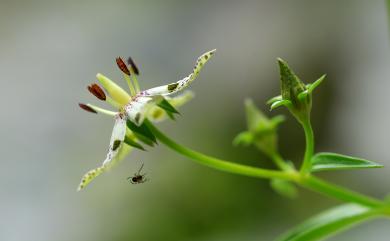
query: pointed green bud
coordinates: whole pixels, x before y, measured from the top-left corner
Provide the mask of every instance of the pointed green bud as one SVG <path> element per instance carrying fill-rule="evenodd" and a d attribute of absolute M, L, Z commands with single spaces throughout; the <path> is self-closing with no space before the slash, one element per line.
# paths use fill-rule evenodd
<path fill-rule="evenodd" d="M 284 120 L 284 116 L 277 116 L 270 119 L 263 114 L 254 104 L 253 101 L 249 99 L 245 101 L 245 105 L 247 124 L 247 131 L 242 132 L 237 135 L 233 142 L 234 145 L 242 145 L 247 146 L 251 144 L 255 145 L 258 149 L 267 154 L 270 155 L 274 154 L 277 150 L 277 128 L 280 123 Z"/>
<path fill-rule="evenodd" d="M 286 100 L 291 100 L 289 101 L 295 102 L 298 95 L 300 93 L 307 89 L 306 88 L 306 87 L 303 83 L 295 74 L 284 60 L 277 58 L 278 62 L 280 71 L 281 89 L 282 98 Z"/>
<path fill-rule="evenodd" d="M 280 71 L 281 95 L 270 99 L 267 103 L 271 105 L 271 110 L 272 110 L 280 106 L 286 106 L 299 122 L 305 122 L 309 119 L 312 104 L 312 100 L 311 95 L 313 90 L 322 82 L 326 75 L 321 76 L 318 80 L 311 84 L 305 85 L 298 77 L 283 59 L 277 58 Z"/>

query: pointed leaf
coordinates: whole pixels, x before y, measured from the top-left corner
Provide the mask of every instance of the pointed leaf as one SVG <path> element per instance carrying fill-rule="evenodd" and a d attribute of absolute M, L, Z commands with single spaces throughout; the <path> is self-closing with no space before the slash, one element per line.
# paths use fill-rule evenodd
<path fill-rule="evenodd" d="M 371 209 L 366 207 L 355 204 L 343 204 L 345 205 L 338 206 L 325 211 L 313 217 L 296 227 L 286 233 L 277 240 L 280 241 L 310 241 L 321 240 L 326 237 L 330 235 L 350 227 L 375 216 L 377 213 Z"/>
<path fill-rule="evenodd" d="M 344 170 L 348 169 L 367 168 L 379 168 L 384 166 L 371 161 L 359 158 L 342 155 L 334 153 L 329 153 L 323 152 L 325 153 L 318 153 L 312 157 L 312 171 L 314 172 L 318 171 L 333 170 Z"/>
<path fill-rule="evenodd" d="M 326 76 L 326 74 L 322 75 L 321 77 L 311 84 L 310 85 L 308 88 L 308 92 L 311 93 L 312 93 L 313 90 L 320 85 L 325 78 Z"/>
<path fill-rule="evenodd" d="M 139 149 L 145 151 L 144 147 L 140 144 L 131 138 L 127 136 L 125 136 L 125 140 L 124 141 L 126 144 Z"/>
<path fill-rule="evenodd" d="M 149 145 L 153 146 L 153 143 L 157 143 L 156 137 L 154 135 L 149 129 L 145 123 L 144 122 L 139 126 L 138 126 L 131 121 L 129 119 L 127 122 L 127 127 L 131 130 L 132 130 L 136 137 L 145 143 Z"/>
<path fill-rule="evenodd" d="M 167 115 L 171 120 L 175 120 L 175 117 L 173 113 L 168 111 L 165 111 Z"/>
<path fill-rule="evenodd" d="M 270 109 L 272 110 L 278 107 L 283 106 L 287 106 L 287 107 L 291 105 L 292 104 L 290 100 L 283 100 L 279 101 L 275 101 L 271 106 Z"/>
<path fill-rule="evenodd" d="M 276 96 L 270 99 L 265 103 L 269 104 L 273 104 L 274 102 L 283 100 L 282 96 L 281 95 L 277 95 L 279 96 Z"/>
<path fill-rule="evenodd" d="M 168 102 L 165 98 L 163 99 L 156 105 L 163 109 L 168 113 L 172 113 L 179 114 L 179 113 L 169 102 L 169 100 Z"/>
<path fill-rule="evenodd" d="M 298 192 L 296 187 L 290 182 L 285 180 L 277 179 L 272 179 L 270 183 L 271 186 L 274 191 L 283 196 L 289 198 L 293 199 L 297 197 L 298 196 Z"/>

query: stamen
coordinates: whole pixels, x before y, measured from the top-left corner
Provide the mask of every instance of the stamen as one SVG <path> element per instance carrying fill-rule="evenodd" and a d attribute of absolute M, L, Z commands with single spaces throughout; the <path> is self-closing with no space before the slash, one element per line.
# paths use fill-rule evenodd
<path fill-rule="evenodd" d="M 130 75 L 135 87 L 135 90 L 136 94 L 140 92 L 140 88 L 136 75 L 139 75 L 139 70 L 135 63 L 131 57 L 129 57 L 127 61 L 130 66 L 131 66 L 130 71 L 131 75 Z"/>
<path fill-rule="evenodd" d="M 136 75 L 132 75 L 129 77 L 131 77 L 134 83 L 136 95 L 137 94 L 140 92 L 140 88 Z"/>
<path fill-rule="evenodd" d="M 114 116 L 118 113 L 116 112 L 115 112 L 101 108 L 91 104 L 88 104 L 84 106 L 86 106 L 86 107 L 91 109 L 91 110 L 95 112 L 93 113 L 98 113 L 98 112 L 103 114 L 111 116 Z"/>
<path fill-rule="evenodd" d="M 131 68 L 136 75 L 139 75 L 139 70 L 136 65 L 132 58 L 130 56 L 127 61 L 127 62 L 131 67 Z"/>
<path fill-rule="evenodd" d="M 79 107 L 88 112 L 94 113 L 97 114 L 97 111 L 96 111 L 87 105 L 80 103 L 79 102 Z"/>
<path fill-rule="evenodd" d="M 135 96 L 137 92 L 136 91 L 130 78 L 129 75 L 124 74 L 124 77 L 129 87 L 131 96 Z"/>
<path fill-rule="evenodd" d="M 97 84 L 94 83 L 89 86 L 88 87 L 89 92 L 93 94 L 93 95 L 99 99 L 104 101 L 106 100 L 106 96 L 104 92 L 101 87 Z"/>
<path fill-rule="evenodd" d="M 116 62 L 118 67 L 124 74 L 129 75 L 130 75 L 130 72 L 125 63 L 122 59 L 121 57 L 117 57 L 116 60 Z"/>

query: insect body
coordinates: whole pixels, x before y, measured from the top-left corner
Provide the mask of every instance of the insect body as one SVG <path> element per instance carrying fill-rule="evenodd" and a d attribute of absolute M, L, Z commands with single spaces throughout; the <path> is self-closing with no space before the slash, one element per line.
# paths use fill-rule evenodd
<path fill-rule="evenodd" d="M 137 173 L 134 174 L 134 176 L 131 176 L 126 179 L 131 182 L 133 184 L 140 184 L 145 182 L 149 179 L 145 178 L 146 173 L 142 174 L 141 173 L 142 167 L 143 169 L 144 164 L 142 164 L 140 169 L 139 169 Z"/>

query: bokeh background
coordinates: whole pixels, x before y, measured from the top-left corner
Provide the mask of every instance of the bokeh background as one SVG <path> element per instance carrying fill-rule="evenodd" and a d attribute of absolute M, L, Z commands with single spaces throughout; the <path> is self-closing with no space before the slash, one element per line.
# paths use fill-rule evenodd
<path fill-rule="evenodd" d="M 324 73 L 329 76 L 315 94 L 313 116 L 318 151 L 333 151 L 376 160 L 388 167 L 382 169 L 323 173 L 322 177 L 377 197 L 382 197 L 389 193 L 390 173 L 389 133 L 390 46 L 385 1 L 221 1 L 11 1 L 1 0 L 0 5 L 0 80 L 1 85 L 0 154 L 0 240 L 8 241 L 127 240 L 149 241 L 170 240 L 188 241 L 271 240 L 284 231 L 318 212 L 339 202 L 301 189 L 299 199 L 289 200 L 274 193 L 266 180 L 255 179 L 223 173 L 198 165 L 160 145 L 146 152 L 135 151 L 114 170 L 96 179 L 84 192 L 75 192 L 80 179 L 85 172 L 101 163 L 105 156 L 113 121 L 105 116 L 88 114 L 77 107 L 78 102 L 101 103 L 88 93 L 86 86 L 95 81 L 94 75 L 100 71 L 125 86 L 114 60 L 116 56 L 133 56 L 141 70 L 140 83 L 145 88 L 174 81 L 188 74 L 196 58 L 205 51 L 217 48 L 217 53 L 191 87 L 197 97 L 181 109 L 182 114 L 178 120 L 161 123 L 160 127 L 181 143 L 206 153 L 240 163 L 271 168 L 271 163 L 253 148 L 234 148 L 231 143 L 235 135 L 245 128 L 243 100 L 250 96 L 262 110 L 268 113 L 265 101 L 278 93 L 279 85 L 276 57 L 285 58 L 304 81 L 311 82 Z M 290 116 L 280 129 L 280 146 L 285 157 L 298 163 L 303 154 L 304 143 L 303 132 Z M 377 220 L 347 231 L 328 240 L 389 240 L 389 220 Z M 151 180 L 143 185 L 131 185 L 125 179 L 137 170 L 145 162 L 145 170 Z M 288 114 L 284 109 L 269 114 Z"/>

